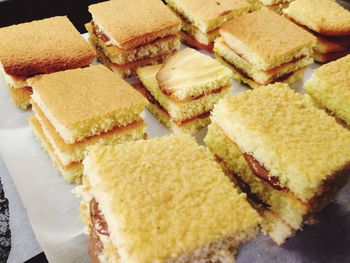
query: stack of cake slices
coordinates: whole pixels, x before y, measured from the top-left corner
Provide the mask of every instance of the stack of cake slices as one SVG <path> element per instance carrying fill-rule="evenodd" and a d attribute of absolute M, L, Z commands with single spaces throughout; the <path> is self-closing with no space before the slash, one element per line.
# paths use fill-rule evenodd
<path fill-rule="evenodd" d="M 350 55 L 347 56 L 322 66 L 315 71 L 311 77 L 305 84 L 304 88 L 306 92 L 305 97 L 307 102 L 311 102 L 315 106 L 324 110 L 336 118 L 339 122 L 347 127 L 350 127 Z"/>
<path fill-rule="evenodd" d="M 82 198 L 80 209 L 82 219 L 90 236 L 89 252 L 94 262 L 137 262 L 141 263 L 158 262 L 234 262 L 234 256 L 240 244 L 254 237 L 258 229 L 258 224 L 261 220 L 260 216 L 247 202 L 246 195 L 238 192 L 211 155 L 203 146 L 199 146 L 193 137 L 182 134 L 115 145 L 92 147 L 84 161 L 84 178 L 82 186 L 78 186 L 76 191 Z"/>
<path fill-rule="evenodd" d="M 313 62 L 312 54 L 316 41 L 315 37 L 311 34 L 300 28 L 285 18 L 267 9 L 262 9 L 252 13 L 243 15 L 232 20 L 226 23 L 221 27 L 220 32 L 221 37 L 216 39 L 214 50 L 216 57 L 225 65 L 231 68 L 234 74 L 235 79 L 245 83 L 251 87 L 255 88 L 276 82 L 282 82 L 291 83 L 301 79 L 307 66 Z"/>
<path fill-rule="evenodd" d="M 287 84 L 278 83 L 252 90 L 221 100 L 213 110 L 212 123 L 209 127 L 205 142 L 232 179 L 249 197 L 251 201 L 261 213 L 264 219 L 262 228 L 277 244 L 281 244 L 305 224 L 311 222 L 315 213 L 327 205 L 347 182 L 350 171 L 350 132 L 323 111 L 304 103 L 302 95 L 289 88 Z"/>
<path fill-rule="evenodd" d="M 102 65 L 98 65 L 85 68 L 65 71 L 33 77 L 28 81 L 33 88 L 32 105 L 35 115 L 28 119 L 36 135 L 43 147 L 49 154 L 54 164 L 61 173 L 66 181 L 70 183 L 80 183 L 82 174 L 82 161 L 87 148 L 96 144 L 114 144 L 130 140 L 140 139 L 146 137 L 146 126 L 141 117 L 142 113 L 147 102 L 144 98 L 122 79 Z"/>
<path fill-rule="evenodd" d="M 0 28 L 0 71 L 2 71 L 6 85 L 15 104 L 22 109 L 27 109 L 30 104 L 30 98 L 32 90 L 26 79 L 35 75 L 88 66 L 95 57 L 95 53 L 91 47 L 74 27 L 67 17 L 53 17 L 46 19 Z"/>
<path fill-rule="evenodd" d="M 89 39 L 96 51 L 98 60 L 113 71 L 119 74 L 123 77 L 129 77 L 134 75 L 136 68 L 143 66 L 161 63 L 168 56 L 178 49 L 180 45 L 178 33 L 181 28 L 181 21 L 163 4 L 161 0 L 116 0 L 114 1 L 109 1 L 89 6 L 89 11 L 92 15 L 92 21 L 86 25 L 90 37 Z"/>
<path fill-rule="evenodd" d="M 315 48 L 314 58 L 316 62 L 327 63 L 340 58 L 350 53 L 350 12 L 333 0 L 296 0 L 282 13 L 294 22 L 310 32 L 317 37 L 317 44 Z"/>
<path fill-rule="evenodd" d="M 209 116 L 211 111 L 216 103 L 230 92 L 232 88 L 232 74 L 230 70 L 222 65 L 214 59 L 190 48 L 185 48 L 166 60 L 163 64 L 139 68 L 136 73 L 143 84 L 135 86 L 150 102 L 147 107 L 160 121 L 174 133 L 185 132 L 193 133 L 209 124 L 210 120 Z"/>
<path fill-rule="evenodd" d="M 210 51 L 213 49 L 213 42 L 219 35 L 219 27 L 225 22 L 240 15 L 248 12 L 251 6 L 244 0 L 195 0 L 197 1 L 189 0 L 166 0 L 169 7 L 182 21 L 183 23 L 181 34 L 182 40 L 193 47 Z"/>

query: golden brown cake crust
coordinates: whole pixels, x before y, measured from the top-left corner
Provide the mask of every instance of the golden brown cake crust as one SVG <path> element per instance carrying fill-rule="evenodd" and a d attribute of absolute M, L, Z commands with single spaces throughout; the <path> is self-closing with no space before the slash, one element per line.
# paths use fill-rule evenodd
<path fill-rule="evenodd" d="M 159 0 L 135 0 L 131 1 L 127 0 L 113 0 L 89 6 L 89 11 L 92 15 L 94 21 L 99 27 L 111 40 L 116 40 L 114 44 L 124 49 L 130 49 L 152 41 L 159 37 L 173 34 L 179 31 L 181 26 L 181 21 Z"/>
<path fill-rule="evenodd" d="M 10 75 L 21 76 L 30 76 L 42 73 L 49 73 L 62 70 L 87 66 L 91 63 L 95 56 L 93 49 L 74 27 L 67 17 L 55 17 L 47 19 L 0 28 L 0 61 L 3 66 L 6 73 Z"/>
<path fill-rule="evenodd" d="M 9 86 L 8 85 L 8 89 L 10 93 L 12 99 L 16 106 L 20 107 L 21 109 L 26 110 L 30 105 L 30 98 L 32 94 L 32 90 L 30 87 L 26 87 L 18 89 L 15 89 Z"/>
<path fill-rule="evenodd" d="M 230 0 L 200 0 L 192 1 L 194 0 L 178 0 L 176 1 L 171 1 L 175 3 L 178 2 L 177 5 L 182 6 L 189 13 L 193 14 L 201 20 L 205 21 L 209 21 L 217 18 L 221 16 L 224 16 L 231 12 L 248 7 L 250 5 L 246 1 L 242 0 L 238 0 L 234 1 Z"/>
<path fill-rule="evenodd" d="M 139 105 L 146 105 L 146 100 L 125 81 L 102 65 L 97 65 L 86 68 L 70 70 L 44 75 L 34 77 L 28 80 L 34 91 L 50 110 L 58 121 L 67 127 L 74 125 L 79 122 L 107 114 L 116 110 L 125 111 Z"/>
<path fill-rule="evenodd" d="M 283 12 L 298 22 L 298 23 L 306 26 L 314 31 L 324 35 L 335 36 L 343 36 L 350 35 L 350 12 L 333 0 L 297 0 L 292 2 L 286 10 Z"/>
<path fill-rule="evenodd" d="M 261 10 L 238 17 L 224 24 L 220 30 L 221 35 L 223 35 L 227 44 L 233 49 L 237 50 L 225 36 L 227 34 L 237 39 L 247 47 L 250 51 L 255 53 L 261 57 L 265 61 L 280 60 L 280 58 L 293 51 L 297 51 L 302 48 L 312 46 L 315 39 L 313 35 L 303 30 L 287 19 L 267 9 L 261 9 Z M 246 55 L 240 54 L 244 57 Z"/>

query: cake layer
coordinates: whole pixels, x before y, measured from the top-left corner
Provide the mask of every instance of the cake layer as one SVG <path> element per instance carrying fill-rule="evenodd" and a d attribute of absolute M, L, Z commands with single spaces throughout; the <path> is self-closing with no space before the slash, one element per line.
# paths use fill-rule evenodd
<path fill-rule="evenodd" d="M 108 233 L 118 251 L 121 261 L 140 262 L 169 261 L 202 262 L 206 259 L 232 262 L 232 249 L 255 234 L 260 219 L 257 213 L 249 205 L 244 194 L 240 195 L 218 165 L 204 147 L 198 145 L 193 137 L 186 135 L 173 135 L 144 141 L 140 141 L 112 146 L 94 147 L 89 152 L 83 163 L 86 176 L 90 185 L 90 193 L 95 199 L 108 227 Z M 168 244 L 160 247 L 159 244 Z"/>
<path fill-rule="evenodd" d="M 344 121 L 350 126 L 350 74 L 349 76 L 350 68 L 350 55 L 347 56 L 338 60 L 322 66 L 315 71 L 310 79 L 305 84 L 304 88 L 308 95 L 319 104 L 334 114 L 338 118 Z"/>
<path fill-rule="evenodd" d="M 226 23 L 221 27 L 220 32 L 228 46 L 238 54 L 253 65 L 257 69 L 266 71 L 284 63 L 288 62 L 301 57 L 308 56 L 312 53 L 312 49 L 316 43 L 316 38 L 311 34 L 300 28 L 292 22 L 270 10 L 264 8 L 258 11 L 238 17 Z"/>
<path fill-rule="evenodd" d="M 212 52 L 214 45 L 213 43 L 209 44 L 210 45 L 205 45 L 199 42 L 193 37 L 187 33 L 183 31 L 182 30 L 179 34 L 182 42 L 189 46 L 194 48 L 197 49 L 204 50 L 210 52 Z"/>
<path fill-rule="evenodd" d="M 199 0 L 195 1 L 187 0 L 166 0 L 167 4 L 178 13 L 189 21 L 195 26 L 203 33 L 209 32 L 221 26 L 225 22 L 231 19 L 249 11 L 250 5 L 246 1 L 242 0 L 230 1 L 232 0 L 221 0 L 215 1 Z"/>
<path fill-rule="evenodd" d="M 11 97 L 16 106 L 17 106 L 22 109 L 25 110 L 30 106 L 31 102 L 30 103 L 32 92 L 32 88 L 28 87 L 20 88 L 21 89 L 16 89 L 8 85 L 7 86 Z"/>
<path fill-rule="evenodd" d="M 314 50 L 316 53 L 325 54 L 335 52 L 345 51 L 350 48 L 346 46 L 350 46 L 350 43 L 341 43 L 345 41 L 342 41 L 333 37 L 325 36 L 313 31 L 307 27 L 299 24 L 294 20 L 286 15 L 283 15 L 287 17 L 292 21 L 305 30 L 306 30 L 315 36 L 317 40 L 316 47 L 315 45 Z"/>
<path fill-rule="evenodd" d="M 119 65 L 111 62 L 109 58 L 104 54 L 102 50 L 99 46 L 95 46 L 98 60 L 112 71 L 116 73 L 123 78 L 126 78 L 136 76 L 136 71 L 138 68 L 157 64 L 162 63 L 165 59 L 171 55 L 172 54 L 167 54 L 150 58 L 148 58 L 122 65 Z"/>
<path fill-rule="evenodd" d="M 141 120 L 130 124 L 126 126 L 116 127 L 108 132 L 93 136 L 87 138 L 82 141 L 72 144 L 68 144 L 63 140 L 38 106 L 34 102 L 31 107 L 35 113 L 36 117 L 39 121 L 44 132 L 45 136 L 50 143 L 57 157 L 62 165 L 68 165 L 74 162 L 81 162 L 87 149 L 93 145 L 98 144 L 102 145 L 122 143 L 128 141 L 134 140 L 141 139 L 145 136 L 147 127 L 145 123 Z"/>
<path fill-rule="evenodd" d="M 286 240 L 287 239 L 293 236 L 296 232 L 296 230 L 292 228 L 272 212 L 269 209 L 261 211 L 261 215 L 263 219 L 261 226 L 261 230 L 265 235 L 269 235 L 270 238 L 278 245 L 282 245 Z"/>
<path fill-rule="evenodd" d="M 227 45 L 222 37 L 215 40 L 214 52 L 219 55 L 225 60 L 229 63 L 233 65 L 238 69 L 242 71 L 256 82 L 262 85 L 265 85 L 271 82 L 273 82 L 277 79 L 289 73 L 305 67 L 313 63 L 313 59 L 307 56 L 298 58 L 286 63 L 280 65 L 267 71 L 265 71 L 254 68 L 254 66 L 234 51 Z"/>
<path fill-rule="evenodd" d="M 58 157 L 55 154 L 54 150 L 49 142 L 45 136 L 45 135 L 38 120 L 33 116 L 31 116 L 28 120 L 32 128 L 35 135 L 39 141 L 44 150 L 47 152 L 53 164 L 58 170 L 63 177 L 66 182 L 71 183 L 77 183 L 77 184 L 81 182 L 81 178 L 83 174 L 83 171 L 81 162 L 75 163 L 65 166 L 60 162 Z"/>
<path fill-rule="evenodd" d="M 209 45 L 214 42 L 214 41 L 219 35 L 219 30 L 218 28 L 213 30 L 206 33 L 202 33 L 198 28 L 189 23 L 184 23 L 182 27 L 182 30 L 189 34 L 192 37 L 201 44 L 205 45 Z"/>
<path fill-rule="evenodd" d="M 166 109 L 164 109 L 154 97 L 150 93 L 143 85 L 135 85 L 134 87 L 140 92 L 148 99 L 150 103 L 146 106 L 149 111 L 165 126 L 172 132 L 176 134 L 181 133 L 188 133 L 192 134 L 196 132 L 202 128 L 207 126 L 210 122 L 210 112 L 208 111 L 194 117 L 187 119 L 180 123 L 172 119 Z"/>
<path fill-rule="evenodd" d="M 261 206 L 272 211 L 279 216 L 282 220 L 290 225 L 294 229 L 298 229 L 302 227 L 304 218 L 313 209 L 307 204 L 302 202 L 287 190 L 278 190 L 276 189 L 266 182 L 262 180 L 253 173 L 249 165 L 237 145 L 228 138 L 218 125 L 213 124 L 208 127 L 208 132 L 204 140 L 209 149 L 225 167 L 228 171 L 227 172 L 232 176 L 234 175 L 239 177 L 243 184 L 246 184 L 250 193 L 247 193 L 248 197 L 253 194 L 259 199 L 257 200 L 251 199 Z"/>
<path fill-rule="evenodd" d="M 341 45 L 337 42 L 332 41 L 326 38 L 322 37 L 318 35 L 317 38 L 317 44 L 314 50 L 315 50 L 315 53 L 324 54 L 328 54 L 334 52 L 341 52 L 348 51 L 350 54 L 350 47 L 348 47 Z"/>
<path fill-rule="evenodd" d="M 97 33 L 92 22 L 85 25 L 89 33 L 89 41 L 93 43 L 93 46 L 97 46 L 100 47 L 102 52 L 108 57 L 111 62 L 120 65 L 122 65 L 141 60 L 158 56 L 172 53 L 179 48 L 180 44 L 179 36 L 175 35 L 171 35 L 156 40 L 151 43 L 146 44 L 133 49 L 126 50 L 109 44 L 107 39 L 104 39 L 104 36 Z"/>
<path fill-rule="evenodd" d="M 246 73 L 228 62 L 221 57 L 219 55 L 215 54 L 216 58 L 224 65 L 232 70 L 234 77 L 236 81 L 242 82 L 254 89 L 259 88 L 264 86 L 250 78 Z M 288 73 L 276 79 L 272 80 L 270 84 L 280 82 L 290 84 L 298 81 L 302 79 L 303 79 L 306 68 L 306 67 L 298 69 L 296 71 Z"/>
<path fill-rule="evenodd" d="M 337 60 L 350 54 L 350 50 L 346 50 L 348 51 L 336 52 L 335 52 L 324 54 L 323 54 L 316 52 L 313 55 L 313 57 L 316 62 L 323 63 L 329 63 L 329 62 Z"/>
<path fill-rule="evenodd" d="M 310 29 L 323 35 L 336 36 L 350 35 L 350 12 L 333 0 L 294 0 L 284 12 L 288 17 L 290 17 L 298 23 L 307 27 Z"/>
<path fill-rule="evenodd" d="M 17 89 L 24 88 L 28 86 L 27 81 L 26 83 L 27 78 L 23 77 L 18 77 L 7 74 L 4 70 L 0 62 L 0 71 L 2 74 L 5 81 L 5 84 L 10 86 L 15 89 Z"/>
<path fill-rule="evenodd" d="M 279 184 L 282 188 L 286 187 L 303 202 L 307 202 L 323 193 L 326 189 L 327 182 L 331 182 L 340 173 L 350 165 L 350 132 L 336 122 L 334 118 L 328 116 L 325 112 L 304 103 L 302 95 L 297 93 L 284 84 L 278 83 L 223 99 L 215 106 L 212 116 L 212 122 L 218 125 L 232 141 L 237 144 L 241 152 L 249 154 L 262 166 L 269 172 L 269 177 L 278 178 Z"/>
<path fill-rule="evenodd" d="M 51 18 L 0 28 L 0 61 L 5 72 L 9 75 L 27 77 L 42 73 L 47 73 L 74 68 L 84 67 L 90 64 L 95 56 L 94 51 L 75 28 L 67 17 L 53 17 Z"/>
<path fill-rule="evenodd" d="M 156 78 L 163 93 L 174 100 L 182 101 L 186 101 L 210 94 L 220 87 L 231 85 L 232 75 L 231 71 L 214 59 L 195 50 L 190 48 L 186 48 L 179 51 L 169 58 L 164 62 L 156 75 Z"/>
<path fill-rule="evenodd" d="M 93 20 L 103 34 L 108 37 L 111 44 L 123 49 L 132 49 L 151 42 L 157 39 L 170 35 L 175 35 L 181 30 L 181 21 L 159 0 L 136 0 L 132 1 L 126 0 L 117 0 L 115 1 L 109 1 L 92 5 L 89 6 L 89 11 L 92 15 Z"/>
<path fill-rule="evenodd" d="M 66 143 L 71 144 L 93 135 L 97 135 L 110 130 L 117 126 L 125 126 L 139 120 L 147 101 L 126 82 L 120 77 L 101 65 L 97 65 L 81 69 L 69 70 L 41 76 L 35 77 L 28 80 L 29 84 L 33 87 L 33 94 L 32 99 L 37 104 Z"/>
<path fill-rule="evenodd" d="M 180 124 L 189 119 L 191 119 L 203 113 L 211 111 L 216 103 L 230 92 L 232 87 L 231 85 L 227 86 L 217 86 L 217 89 L 196 99 L 188 101 L 175 101 L 170 98 L 163 93 L 160 88 L 156 76 L 163 65 L 157 65 L 153 66 L 139 68 L 137 71 L 138 76 L 145 87 L 148 91 L 154 98 L 168 113 L 173 121 Z"/>

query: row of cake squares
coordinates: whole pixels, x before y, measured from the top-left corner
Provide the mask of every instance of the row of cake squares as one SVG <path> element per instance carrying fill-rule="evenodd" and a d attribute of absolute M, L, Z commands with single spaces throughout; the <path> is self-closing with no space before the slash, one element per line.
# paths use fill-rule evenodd
<path fill-rule="evenodd" d="M 123 0 L 118 0 L 92 5 L 88 8 L 93 18 L 87 25 L 90 47 L 66 17 L 58 17 L 7 27 L 0 29 L 0 55 L 1 67 L 12 98 L 18 107 L 27 108 L 30 104 L 31 88 L 25 80 L 35 75 L 88 66 L 93 60 L 96 54 L 99 61 L 124 78 L 136 75 L 137 68 L 161 63 L 180 48 L 180 38 L 194 47 L 204 50 L 214 50 L 216 57 L 225 65 L 231 68 L 236 80 L 244 82 L 253 88 L 278 81 L 294 82 L 302 78 L 304 70 L 313 60 L 327 62 L 349 54 L 349 21 L 350 13 L 332 0 L 312 1 L 295 0 L 283 11 L 285 18 L 265 9 L 253 12 L 254 8 L 244 0 L 216 1 L 209 0 L 193 1 L 180 0 L 168 1 L 167 7 L 159 0 L 130 2 Z M 286 19 L 290 19 L 303 29 L 302 31 Z M 134 5 L 141 7 L 135 10 Z"/>
<path fill-rule="evenodd" d="M 315 214 L 335 198 L 337 193 L 348 181 L 350 170 L 350 132 L 324 111 L 306 102 L 302 95 L 297 93 L 286 84 L 276 83 L 235 95 L 226 97 L 218 102 L 211 114 L 212 123 L 204 140 L 208 148 L 199 145 L 191 135 L 181 134 L 115 145 L 95 146 L 89 150 L 83 162 L 84 174 L 83 184 L 76 189 L 76 193 L 82 198 L 80 212 L 90 240 L 89 253 L 95 262 L 203 262 L 234 262 L 235 254 L 242 243 L 254 238 L 259 227 L 280 246 L 314 219 Z"/>

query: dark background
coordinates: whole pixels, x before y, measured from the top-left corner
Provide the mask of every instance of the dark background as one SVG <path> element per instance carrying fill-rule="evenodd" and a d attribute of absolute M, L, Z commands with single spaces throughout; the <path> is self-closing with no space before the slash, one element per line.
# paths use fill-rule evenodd
<path fill-rule="evenodd" d="M 0 3 L 0 27 L 6 26 L 19 23 L 61 15 L 67 15 L 68 17 L 73 23 L 78 30 L 82 33 L 86 32 L 86 31 L 83 25 L 91 20 L 91 16 L 88 11 L 88 6 L 95 3 L 103 2 L 103 0 L 50 0 L 8 0 Z"/>

